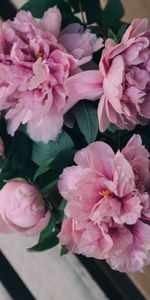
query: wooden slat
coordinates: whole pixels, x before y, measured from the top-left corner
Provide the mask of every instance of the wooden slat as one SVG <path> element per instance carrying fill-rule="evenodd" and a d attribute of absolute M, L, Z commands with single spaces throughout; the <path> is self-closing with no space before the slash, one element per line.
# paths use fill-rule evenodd
<path fill-rule="evenodd" d="M 60 255 L 60 249 L 56 247 L 48 251 L 40 253 L 31 253 L 27 252 L 26 248 L 28 248 L 35 244 L 38 238 L 32 237 L 24 237 L 16 235 L 4 235 L 0 237 L 0 247 L 3 253 L 12 266 L 29 290 L 32 293 L 36 300 L 59 300 L 57 299 L 66 300 L 108 300 L 108 299 L 103 292 L 75 256 L 74 257 L 71 253 L 61 258 Z"/>
<path fill-rule="evenodd" d="M 143 294 L 147 300 L 150 300 L 150 267 L 147 267 L 145 268 L 143 273 L 139 272 L 132 274 L 128 274 L 129 276 L 136 286 L 138 286 L 138 287 Z"/>

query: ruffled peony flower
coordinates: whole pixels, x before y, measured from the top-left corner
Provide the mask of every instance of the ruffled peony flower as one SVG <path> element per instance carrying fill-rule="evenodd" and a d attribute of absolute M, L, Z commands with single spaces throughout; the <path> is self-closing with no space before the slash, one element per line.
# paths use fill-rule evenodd
<path fill-rule="evenodd" d="M 46 209 L 44 201 L 41 194 L 37 188 L 28 183 L 22 179 L 15 179 L 6 183 L 0 192 L 0 233 L 10 233 L 19 232 L 25 235 L 32 235 L 40 233 L 47 225 L 50 219 L 50 212 Z"/>
<path fill-rule="evenodd" d="M 112 39 L 107 39 L 105 45 L 99 65 L 99 70 L 93 71 L 86 71 L 83 76 L 81 73 L 73 76 L 66 81 L 66 89 L 70 98 L 75 100 L 84 99 L 95 99 L 101 96 L 98 109 L 99 127 L 101 132 L 105 131 L 108 127 L 110 123 L 116 124 L 121 129 L 127 128 L 128 129 L 133 129 L 138 124 L 145 124 L 150 117 L 150 93 L 149 89 L 150 83 L 150 32 L 148 29 L 148 19 L 135 19 L 126 31 L 122 38 L 121 42 L 118 44 Z M 76 89 L 78 93 L 74 93 Z"/>
<path fill-rule="evenodd" d="M 35 19 L 30 12 L 20 11 L 13 21 L 7 21 L 3 23 L 0 28 L 0 111 L 6 111 L 5 115 L 8 125 L 8 133 L 13 136 L 20 124 L 27 124 L 27 131 L 32 139 L 36 141 L 41 141 L 47 143 L 50 139 L 54 140 L 61 131 L 63 124 L 63 115 L 75 103 L 70 99 L 67 100 L 67 96 L 64 87 L 65 80 L 73 74 L 81 71 L 79 66 L 91 59 L 92 53 L 103 46 L 102 39 L 97 39 L 95 35 L 91 34 L 89 30 L 83 30 L 83 26 L 75 24 L 69 26 L 61 32 L 61 15 L 56 6 L 46 11 L 42 19 Z M 86 44 L 90 44 L 88 50 L 84 50 Z M 69 43 L 72 44 L 71 49 Z"/>
<path fill-rule="evenodd" d="M 64 170 L 61 176 L 58 184 L 59 192 L 67 201 L 67 205 L 65 209 L 66 218 L 63 222 L 61 231 L 59 235 L 60 242 L 73 252 L 98 259 L 106 259 L 112 268 L 121 271 L 125 272 L 142 270 L 143 266 L 149 263 L 150 245 L 149 234 L 150 236 L 150 226 L 144 222 L 150 221 L 150 197 L 147 191 L 147 181 L 143 178 L 147 176 L 150 184 L 149 157 L 147 150 L 142 146 L 140 136 L 134 135 L 123 150 L 119 151 L 115 154 L 108 144 L 101 142 L 96 142 L 89 145 L 80 151 L 75 155 L 75 160 L 76 166 L 69 167 Z M 140 170 L 140 158 L 144 163 Z"/>

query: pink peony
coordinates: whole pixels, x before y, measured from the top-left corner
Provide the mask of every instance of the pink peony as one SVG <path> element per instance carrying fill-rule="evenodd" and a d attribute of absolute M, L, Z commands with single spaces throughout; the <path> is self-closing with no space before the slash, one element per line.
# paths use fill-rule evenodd
<path fill-rule="evenodd" d="M 5 117 L 8 124 L 8 133 L 13 135 L 21 123 L 27 125 L 27 131 L 34 141 L 41 141 L 47 143 L 50 139 L 54 140 L 61 131 L 63 124 L 63 115 L 75 103 L 70 99 L 68 99 L 64 87 L 65 80 L 73 74 L 81 71 L 79 66 L 91 59 L 92 53 L 103 46 L 102 39 L 97 39 L 95 35 L 91 34 L 89 30 L 83 30 L 83 26 L 75 24 L 69 26 L 61 32 L 61 15 L 56 6 L 46 11 L 42 19 L 38 20 L 33 17 L 30 12 L 20 11 L 14 20 L 2 23 L 0 30 L 0 102 L 0 110 L 6 112 Z M 85 49 L 85 44 L 89 46 L 89 50 Z M 68 40 L 72 44 L 71 49 Z"/>
<path fill-rule="evenodd" d="M 61 31 L 59 39 L 59 43 L 63 44 L 67 51 L 77 59 L 79 60 L 79 65 L 81 65 L 91 60 L 92 58 L 92 53 L 97 51 L 101 48 L 103 47 L 103 41 L 101 38 L 97 39 L 96 35 L 91 33 L 90 29 L 86 29 L 86 31 L 84 31 L 84 27 L 79 24 L 75 23 L 76 24 L 71 24 Z"/>
<path fill-rule="evenodd" d="M 26 235 L 32 235 L 40 233 L 47 225 L 50 219 L 50 211 L 46 210 L 44 201 L 41 194 L 37 189 L 37 188 L 29 184 L 23 179 L 15 179 L 6 183 L 0 192 L 0 233 L 10 233 L 19 232 Z"/>
<path fill-rule="evenodd" d="M 101 142 L 95 142 L 75 154 L 75 160 L 76 166 L 65 168 L 60 178 L 58 186 L 60 194 L 67 200 L 67 205 L 65 210 L 66 218 L 63 222 L 61 231 L 59 235 L 60 242 L 73 252 L 84 255 L 88 257 L 94 257 L 100 259 L 106 259 L 112 268 L 121 271 L 125 272 L 142 270 L 143 266 L 149 263 L 150 245 L 149 237 L 150 233 L 150 226 L 144 222 L 150 221 L 150 197 L 147 191 L 147 181 L 148 179 L 150 184 L 150 173 L 148 169 L 149 163 L 149 158 L 148 153 L 142 144 L 140 136 L 134 135 L 123 150 L 119 151 L 115 154 L 108 144 Z M 144 163 L 144 166 L 140 165 L 140 158 Z M 144 179 L 147 175 L 147 180 Z"/>
<path fill-rule="evenodd" d="M 112 39 L 107 39 L 105 45 L 99 65 L 99 70 L 93 71 L 85 71 L 84 76 L 81 74 L 77 74 L 66 80 L 66 89 L 68 94 L 71 99 L 77 100 L 86 98 L 90 100 L 95 98 L 101 96 L 98 109 L 99 127 L 102 132 L 106 130 L 111 122 L 122 129 L 126 128 L 129 129 L 133 129 L 138 124 L 145 124 L 150 117 L 150 94 L 149 90 L 150 82 L 150 32 L 147 28 L 148 23 L 148 19 L 135 19 L 129 27 L 122 38 L 121 42 L 118 44 Z M 87 87 L 87 86 L 91 78 L 91 84 L 87 89 Z M 76 89 L 78 93 L 74 93 Z"/>

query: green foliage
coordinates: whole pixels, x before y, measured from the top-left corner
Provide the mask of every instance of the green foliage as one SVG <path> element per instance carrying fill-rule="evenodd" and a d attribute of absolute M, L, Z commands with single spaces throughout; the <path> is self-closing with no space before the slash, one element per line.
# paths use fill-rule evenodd
<path fill-rule="evenodd" d="M 73 9 L 75 13 L 79 13 L 80 11 L 80 9 L 79 0 L 67 0 L 67 1 Z"/>
<path fill-rule="evenodd" d="M 102 11 L 101 10 L 100 5 L 100 1 L 98 0 L 82 0 L 80 1 L 82 9 L 85 11 L 88 24 L 91 24 L 99 20 L 101 16 Z"/>
<path fill-rule="evenodd" d="M 27 250 L 30 252 L 38 252 L 47 250 L 52 248 L 56 246 L 59 242 L 57 235 L 58 235 L 58 231 L 55 231 L 53 232 L 48 236 L 44 239 L 42 240 L 38 243 L 32 247 Z"/>
<path fill-rule="evenodd" d="M 11 159 L 11 165 L 12 169 L 16 169 L 16 170 L 20 169 L 20 170 L 24 168 L 29 160 L 30 159 L 31 149 L 31 142 L 27 136 L 22 132 L 21 131 L 17 131 L 13 139 L 13 143 Z"/>
<path fill-rule="evenodd" d="M 113 133 L 114 133 L 118 130 L 120 129 L 116 126 L 117 125 L 111 124 L 110 125 L 107 130 Z"/>
<path fill-rule="evenodd" d="M 0 173 L 0 189 L 4 186 L 6 182 L 12 179 L 12 178 L 19 177 L 17 172 L 13 170 L 6 170 L 8 171 L 4 171 Z"/>
<path fill-rule="evenodd" d="M 41 18 L 46 10 L 49 8 L 54 6 L 57 5 L 57 6 L 60 10 L 62 14 L 62 28 L 63 28 L 69 24 L 71 23 L 80 22 L 80 20 L 75 16 L 73 14 L 70 6 L 68 2 L 64 0 L 29 0 L 28 2 L 23 5 L 21 9 L 31 12 L 33 16 L 38 17 L 36 18 Z"/>
<path fill-rule="evenodd" d="M 71 149 L 70 150 L 66 150 L 59 153 L 56 157 L 51 163 L 50 168 L 54 170 L 58 171 L 59 175 L 62 172 L 65 167 L 68 167 L 74 164 L 74 158 L 76 151 L 77 150 Z"/>
<path fill-rule="evenodd" d="M 113 39 L 117 44 L 119 41 L 117 35 L 110 29 L 108 29 L 108 38 L 109 38 Z"/>
<path fill-rule="evenodd" d="M 69 250 L 63 245 L 61 247 L 60 255 L 61 257 L 67 254 L 68 254 Z"/>
<path fill-rule="evenodd" d="M 84 101 L 80 101 L 73 109 L 73 113 L 78 124 L 80 130 L 84 136 L 88 144 L 89 143 L 94 142 L 97 136 L 98 130 L 98 122 L 97 111 L 97 107 L 92 103 Z"/>
<path fill-rule="evenodd" d="M 42 165 L 36 170 L 33 180 L 34 183 L 38 177 L 43 174 L 47 172 L 50 168 L 50 166 L 54 158 L 50 158 L 47 162 Z"/>
<path fill-rule="evenodd" d="M 66 1 L 62 0 L 30 0 L 22 6 L 21 9 L 28 11 L 30 11 L 35 17 L 40 18 L 42 17 L 44 13 L 47 9 L 56 5 L 62 11 L 67 13 L 71 13 L 71 10 L 69 5 Z"/>
<path fill-rule="evenodd" d="M 122 4 L 120 0 L 108 0 L 108 1 L 105 8 L 103 12 L 102 21 L 103 25 L 112 29 L 114 29 L 118 30 L 120 19 L 123 17 L 124 13 L 124 9 Z"/>
<path fill-rule="evenodd" d="M 61 152 L 65 150 L 73 149 L 74 148 L 74 144 L 70 136 L 64 131 L 59 137 L 57 140 L 58 141 L 50 141 L 46 144 L 39 142 L 40 143 L 33 142 L 32 156 L 32 160 L 38 165 L 40 166 L 45 163 L 49 160 L 56 156 Z"/>
<path fill-rule="evenodd" d="M 26 179 L 31 179 L 33 175 L 35 172 L 35 164 L 31 162 L 30 158 L 32 150 L 32 142 L 23 132 L 19 131 L 18 130 L 13 138 L 9 135 L 7 133 L 5 121 L 1 119 L 0 122 L 0 135 L 4 143 L 5 147 L 5 154 L 1 160 L 0 161 L 0 188 L 2 188 L 7 180 L 10 180 L 17 177 L 22 177 Z"/>
<path fill-rule="evenodd" d="M 129 25 L 128 23 L 123 23 L 119 29 L 117 34 L 118 42 L 120 42 L 123 36 Z"/>
<path fill-rule="evenodd" d="M 62 29 L 68 25 L 72 23 L 81 23 L 80 19 L 72 14 L 73 13 L 67 14 L 69 13 L 62 12 L 62 26 L 61 24 Z"/>
<path fill-rule="evenodd" d="M 48 197 L 52 189 L 56 187 L 58 179 L 56 179 L 52 181 L 51 180 L 49 184 L 45 186 L 41 189 L 41 193 L 42 193 L 44 197 Z"/>
<path fill-rule="evenodd" d="M 45 229 L 40 233 L 39 242 L 40 242 L 49 237 L 49 236 L 52 232 L 55 224 L 55 222 L 52 216 L 51 217 L 50 222 L 49 223 Z"/>

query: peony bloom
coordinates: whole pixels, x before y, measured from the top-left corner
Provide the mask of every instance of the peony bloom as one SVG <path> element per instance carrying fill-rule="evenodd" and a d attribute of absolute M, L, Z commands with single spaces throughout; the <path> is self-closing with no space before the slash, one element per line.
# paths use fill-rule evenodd
<path fill-rule="evenodd" d="M 19 232 L 26 235 L 30 235 L 39 234 L 47 225 L 50 219 L 50 211 L 46 210 L 44 201 L 41 194 L 37 189 L 37 188 L 28 183 L 22 179 L 15 179 L 6 183 L 0 192 L 0 233 L 10 233 Z"/>
<path fill-rule="evenodd" d="M 81 73 L 73 76 L 66 81 L 66 89 L 70 98 L 75 100 L 84 99 L 95 99 L 101 96 L 98 109 L 99 127 L 101 132 L 104 132 L 108 127 L 110 123 L 116 124 L 121 129 L 127 128 L 128 129 L 133 129 L 138 124 L 145 124 L 150 117 L 150 94 L 149 90 L 150 82 L 150 31 L 147 29 L 148 25 L 148 19 L 135 19 L 126 31 L 122 38 L 121 42 L 118 44 L 112 39 L 107 39 L 105 45 L 99 65 L 99 70 L 93 71 L 86 71 L 83 76 Z M 77 94 L 73 93 L 77 89 Z"/>
<path fill-rule="evenodd" d="M 0 32 L 0 111 L 5 111 L 5 117 L 7 121 L 9 134 L 14 135 L 20 124 L 27 124 L 27 131 L 32 139 L 46 143 L 50 140 L 54 140 L 61 131 L 63 124 L 63 116 L 66 111 L 75 104 L 70 98 L 68 101 L 64 85 L 65 80 L 73 74 L 81 71 L 79 66 L 91 59 L 92 53 L 103 46 L 102 39 L 97 39 L 95 35 L 91 34 L 89 30 L 83 30 L 83 26 L 75 24 L 69 26 L 61 32 L 61 15 L 56 6 L 46 11 L 42 19 L 35 19 L 30 12 L 20 11 L 12 22 L 9 20 L 1 24 Z M 89 45 L 89 49 L 85 51 L 85 43 Z M 68 42 L 68 38 L 72 45 L 71 50 Z"/>
<path fill-rule="evenodd" d="M 98 259 L 106 259 L 112 268 L 121 271 L 125 272 L 142 270 L 143 266 L 149 263 L 150 245 L 149 234 L 150 236 L 150 226 L 144 222 L 150 221 L 150 197 L 147 191 L 147 182 L 143 177 L 147 176 L 150 184 L 150 172 L 148 172 L 149 160 L 148 153 L 142 144 L 140 136 L 134 135 L 124 149 L 120 152 L 114 153 L 110 146 L 102 142 L 96 142 L 89 145 L 80 151 L 75 155 L 75 160 L 76 166 L 65 168 L 60 178 L 58 186 L 60 194 L 67 200 L 67 205 L 65 210 L 66 218 L 63 222 L 61 231 L 59 235 L 60 242 L 73 252 L 84 255 L 88 257 L 94 257 Z M 144 166 L 140 168 L 140 159 L 144 162 Z"/>

